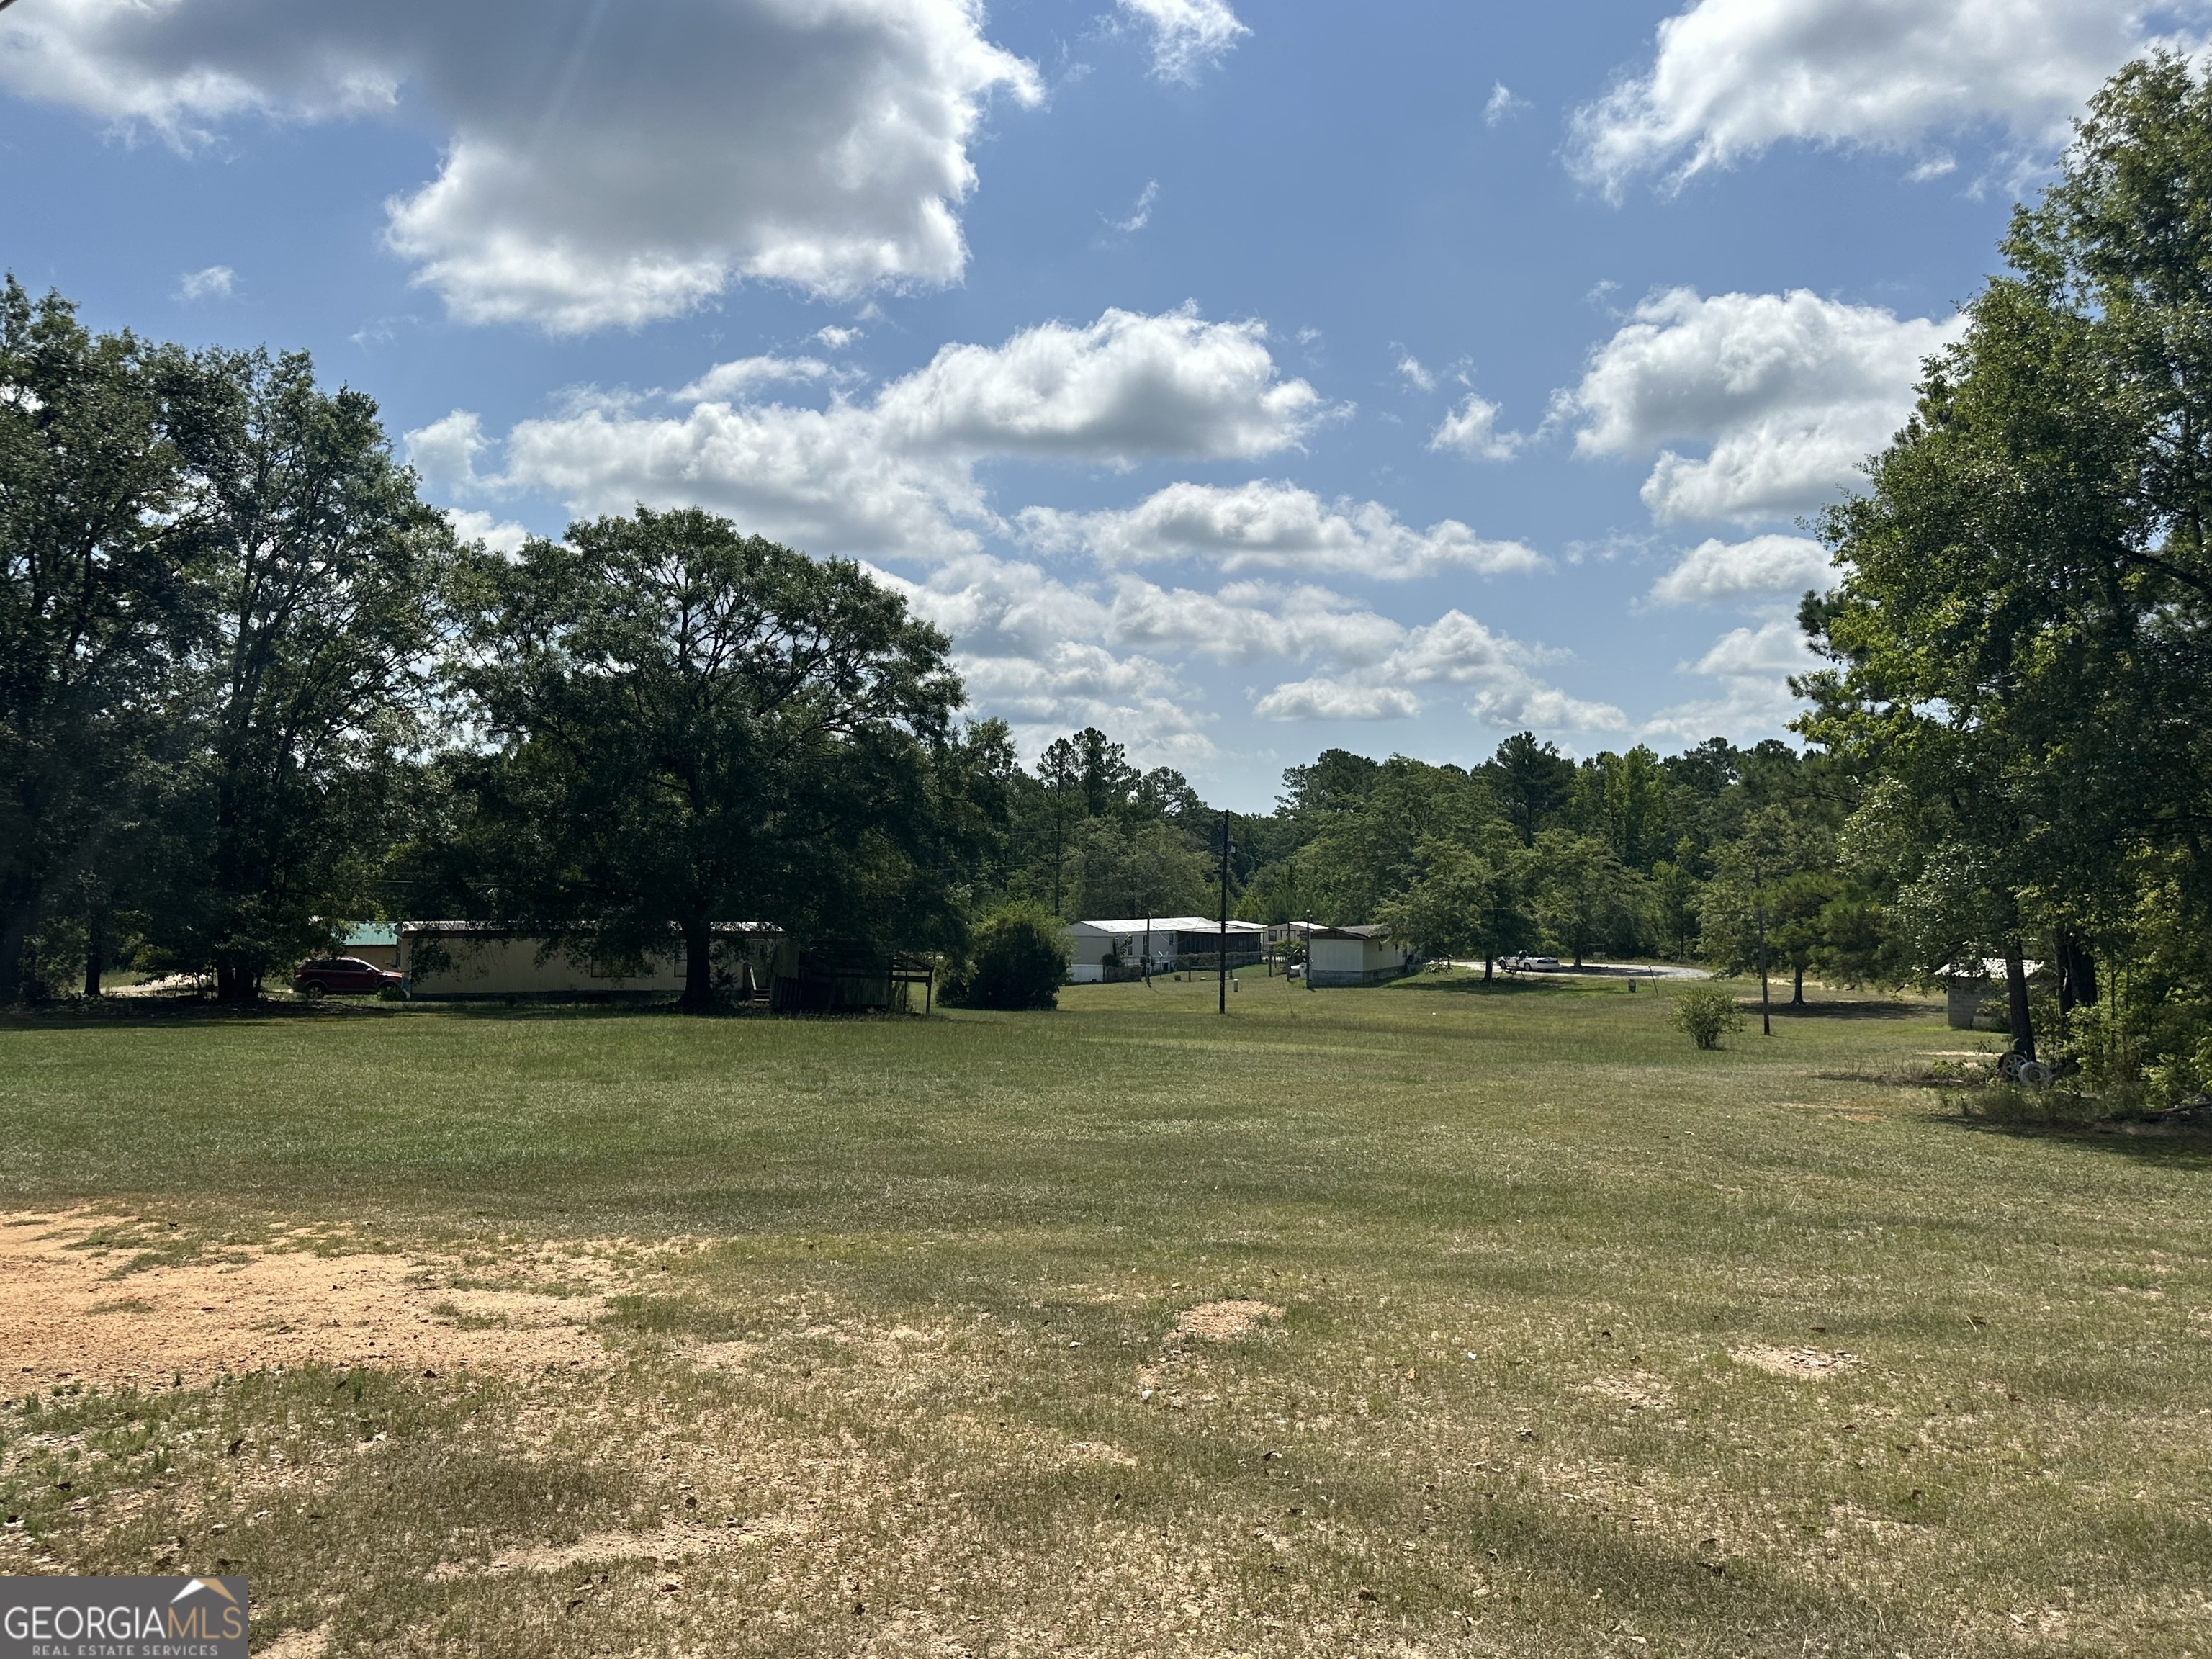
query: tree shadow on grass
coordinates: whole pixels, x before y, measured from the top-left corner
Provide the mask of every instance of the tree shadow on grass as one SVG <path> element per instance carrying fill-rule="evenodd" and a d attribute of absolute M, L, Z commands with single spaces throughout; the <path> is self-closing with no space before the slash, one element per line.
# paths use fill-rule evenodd
<path fill-rule="evenodd" d="M 1848 1020 L 1933 1018 L 1944 1012 L 1939 1006 L 1889 1000 L 1871 999 L 1863 1000 L 1811 1001 L 1800 1006 L 1778 1001 L 1771 1009 L 1774 1018 Z"/>
<path fill-rule="evenodd" d="M 155 1024 L 175 1025 L 283 1022 L 301 1020 L 394 1017 L 406 1012 L 403 1006 L 374 1000 L 328 1000 L 321 1003 L 270 999 L 248 1003 L 226 1003 L 187 996 L 129 997 L 107 996 L 91 1001 L 74 1000 L 0 1012 L 0 1030 L 50 1030 Z"/>
<path fill-rule="evenodd" d="M 1951 1129 L 2015 1140 L 2058 1143 L 2177 1169 L 2212 1170 L 2212 1125 L 2159 1124 L 2125 1121 L 2088 1122 L 2040 1122 L 2031 1120 L 1972 1116 L 1954 1113 L 1929 1113 L 1926 1121 Z"/>
<path fill-rule="evenodd" d="M 620 1002 L 504 1000 L 409 1003 L 372 998 L 330 998 L 316 1003 L 278 996 L 237 1005 L 189 997 L 108 998 L 89 1002 L 77 1000 L 0 1012 L 0 1030 L 157 1025 L 185 1027 L 211 1024 L 277 1024 L 317 1021 L 406 1018 L 432 1012 L 498 1019 L 665 1017 L 678 1012 L 674 1000 Z"/>
<path fill-rule="evenodd" d="M 1565 979 L 1510 978 L 1501 975 L 1486 983 L 1479 975 L 1441 976 L 1412 975 L 1392 982 L 1391 988 L 1424 990 L 1456 994 L 1495 995 L 1559 994 L 1613 989 L 1606 981 L 1593 981 L 1578 983 Z"/>

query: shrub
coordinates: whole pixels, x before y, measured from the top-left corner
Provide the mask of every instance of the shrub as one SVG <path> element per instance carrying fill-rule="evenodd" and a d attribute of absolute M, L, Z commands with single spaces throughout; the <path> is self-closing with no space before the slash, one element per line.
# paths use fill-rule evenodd
<path fill-rule="evenodd" d="M 1741 1030 L 1745 1022 L 1731 993 L 1717 986 L 1704 985 L 1687 989 L 1676 999 L 1668 1016 L 1670 1026 L 1689 1036 L 1698 1050 L 1717 1049 L 1723 1035 Z"/>
<path fill-rule="evenodd" d="M 1058 988 L 1066 981 L 1070 959 L 1061 922 L 1042 907 L 1018 904 L 1005 907 L 985 919 L 975 930 L 973 941 L 973 967 L 964 988 L 963 1000 L 974 1006 L 1014 1010 L 1055 1008 Z"/>

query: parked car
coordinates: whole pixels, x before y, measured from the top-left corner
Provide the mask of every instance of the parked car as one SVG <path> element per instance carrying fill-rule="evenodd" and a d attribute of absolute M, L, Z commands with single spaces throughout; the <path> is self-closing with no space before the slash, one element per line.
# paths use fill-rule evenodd
<path fill-rule="evenodd" d="M 1503 964 L 1509 972 L 1556 971 L 1562 966 L 1556 957 L 1522 955 L 1507 958 Z"/>
<path fill-rule="evenodd" d="M 403 984 L 403 975 L 382 969 L 356 957 L 337 957 L 310 960 L 301 964 L 294 975 L 294 992 L 313 1001 L 333 994 L 374 994 Z"/>

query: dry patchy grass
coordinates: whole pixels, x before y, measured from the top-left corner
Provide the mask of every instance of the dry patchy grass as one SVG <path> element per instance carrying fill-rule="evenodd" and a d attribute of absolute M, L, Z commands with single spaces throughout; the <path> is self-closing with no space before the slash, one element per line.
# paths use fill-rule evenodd
<path fill-rule="evenodd" d="M 1664 991 L 1550 988 L 1494 997 L 1452 984 L 1319 995 L 1257 981 L 1218 1020 L 1206 985 L 1085 988 L 1059 1015 L 846 1024 L 424 1014 L 141 1030 L 44 1022 L 1 1030 L 0 1122 L 17 1147 L 0 1196 L 38 1224 L 0 1230 L 1 1273 L 0 1353 L 48 1329 L 0 1423 L 1 1571 L 245 1570 L 267 1650 L 287 1654 L 1308 1655 L 2169 1654 L 2207 1651 L 2212 1301 L 2199 1163 L 2185 1147 L 1990 1137 L 1939 1119 L 1927 1095 L 1884 1084 L 1943 1042 L 1929 1009 L 1794 1019 L 1707 1055 L 1663 1030 Z M 301 1108 L 308 1073 L 352 1079 L 354 1106 Z"/>

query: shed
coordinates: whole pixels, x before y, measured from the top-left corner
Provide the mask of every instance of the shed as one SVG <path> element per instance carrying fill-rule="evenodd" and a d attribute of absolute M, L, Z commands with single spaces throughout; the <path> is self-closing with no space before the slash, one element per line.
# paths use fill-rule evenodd
<path fill-rule="evenodd" d="M 1948 1025 L 1950 1029 L 2002 1032 L 2009 1030 L 2006 964 L 2002 958 L 1990 957 L 1954 966 L 1941 975 L 1946 989 Z M 2041 970 L 2042 963 L 2030 960 L 2022 964 L 2031 979 Z"/>
<path fill-rule="evenodd" d="M 387 922 L 361 924 L 349 930 L 339 941 L 339 954 L 356 957 L 381 969 L 396 970 L 398 965 L 398 924 Z"/>
<path fill-rule="evenodd" d="M 1402 975 L 1416 965 L 1413 953 L 1407 947 L 1390 940 L 1378 924 L 1340 927 L 1294 925 L 1295 933 L 1307 940 L 1309 982 L 1316 987 L 1369 986 Z"/>
<path fill-rule="evenodd" d="M 1156 975 L 1186 968 L 1207 968 L 1215 965 L 1220 951 L 1222 924 L 1216 919 L 1187 915 L 1079 921 L 1067 924 L 1063 933 L 1071 955 L 1070 982 L 1093 983 L 1140 976 L 1148 970 Z M 1268 930 L 1264 925 L 1231 919 L 1226 925 L 1229 966 L 1249 966 L 1262 960 Z"/>
<path fill-rule="evenodd" d="M 772 1008 L 778 1012 L 884 1012 L 901 1003 L 904 988 L 917 984 L 925 986 L 925 1008 L 933 994 L 934 968 L 924 958 L 883 952 L 862 946 L 825 946 L 803 950 L 790 939 L 779 939 L 773 951 L 767 981 Z"/>

